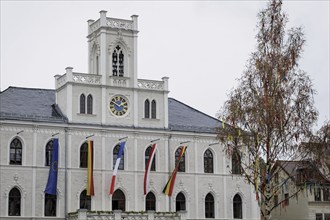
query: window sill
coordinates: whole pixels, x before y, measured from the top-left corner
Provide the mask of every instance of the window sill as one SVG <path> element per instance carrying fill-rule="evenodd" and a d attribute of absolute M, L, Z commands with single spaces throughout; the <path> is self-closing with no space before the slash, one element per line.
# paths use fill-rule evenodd
<path fill-rule="evenodd" d="M 82 116 L 92 117 L 96 117 L 96 114 L 92 114 L 82 113 L 77 113 L 77 115 Z"/>
<path fill-rule="evenodd" d="M 160 121 L 160 119 L 156 118 L 142 118 L 143 120 L 154 121 Z"/>

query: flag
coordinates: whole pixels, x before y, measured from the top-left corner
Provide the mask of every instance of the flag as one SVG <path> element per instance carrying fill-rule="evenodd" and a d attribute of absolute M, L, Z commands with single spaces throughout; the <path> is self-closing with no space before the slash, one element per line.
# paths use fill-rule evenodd
<path fill-rule="evenodd" d="M 93 174 L 93 141 L 89 140 L 88 143 L 88 151 L 87 166 L 88 170 L 87 177 L 87 193 L 85 193 L 89 196 L 94 196 L 94 191 Z"/>
<path fill-rule="evenodd" d="M 58 167 L 58 140 L 56 137 L 53 141 L 53 145 L 52 156 L 50 166 L 48 179 L 46 187 L 44 192 L 48 194 L 55 195 L 57 194 L 57 185 Z"/>
<path fill-rule="evenodd" d="M 120 145 L 119 154 L 118 152 L 117 158 L 113 172 L 112 181 L 111 179 L 110 193 L 108 194 L 112 195 L 114 190 L 115 182 L 118 169 L 122 155 L 124 148 L 126 142 L 121 142 Z"/>
<path fill-rule="evenodd" d="M 151 167 L 154 157 L 156 149 L 156 144 L 153 144 L 152 147 L 147 164 L 144 176 L 144 195 L 148 194 L 147 193 L 147 191 L 149 187 L 149 175 Z"/>
<path fill-rule="evenodd" d="M 177 162 L 175 169 L 173 171 L 171 176 L 163 190 L 163 194 L 164 192 L 166 195 L 171 196 L 172 194 L 175 181 L 178 168 L 182 158 L 186 150 L 187 146 L 182 146 L 178 161 Z"/>

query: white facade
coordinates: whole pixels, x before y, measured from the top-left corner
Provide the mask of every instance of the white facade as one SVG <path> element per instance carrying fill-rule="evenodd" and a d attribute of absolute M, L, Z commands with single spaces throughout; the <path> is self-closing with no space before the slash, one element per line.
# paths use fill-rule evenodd
<path fill-rule="evenodd" d="M 112 210 L 112 196 L 108 195 L 113 169 L 113 150 L 120 138 L 127 137 L 124 153 L 124 170 L 118 171 L 115 189 L 120 189 L 125 195 L 125 211 L 145 211 L 145 197 L 143 193 L 143 179 L 145 168 L 145 151 L 152 141 L 158 139 L 156 155 L 156 171 L 151 172 L 149 189 L 156 196 L 156 212 L 176 212 L 176 194 L 183 193 L 186 200 L 186 219 L 205 219 L 205 197 L 210 192 L 214 199 L 214 219 L 233 219 L 233 197 L 238 193 L 242 200 L 242 219 L 259 219 L 259 211 L 252 186 L 248 185 L 241 176 L 231 174 L 231 159 L 225 155 L 224 146 L 218 143 L 215 132 L 194 131 L 170 127 L 169 120 L 168 78 L 164 77 L 158 81 L 137 79 L 137 16 L 132 16 L 132 20 L 108 18 L 105 11 L 101 11 L 98 21 L 88 20 L 89 74 L 75 73 L 71 67 L 66 68 L 66 74 L 55 76 L 54 102 L 66 119 L 61 121 L 21 114 L 16 117 L 14 113 L 5 112 L 5 108 L 1 108 L 0 127 L 0 219 L 28 219 L 51 218 L 44 216 L 44 192 L 48 176 L 49 166 L 45 166 L 45 149 L 54 134 L 59 138 L 59 172 L 58 177 L 56 218 L 64 219 L 68 212 L 75 212 L 79 207 L 79 196 L 86 187 L 87 177 L 87 168 L 80 168 L 80 148 L 88 136 L 94 141 L 94 184 L 95 194 L 91 200 L 91 210 Z M 175 152 L 182 142 L 187 142 L 188 148 L 185 155 L 185 172 L 178 172 L 172 197 L 166 196 L 162 191 L 175 166 Z M 20 216 L 8 216 L 9 192 L 15 187 L 21 192 Z M 22 142 L 22 165 L 10 165 L 10 144 L 16 137 Z M 110 105 L 112 98 L 119 94 L 128 102 L 127 113 L 118 116 L 112 111 Z M 113 76 L 113 54 L 117 45 L 123 53 L 123 75 Z M 92 114 L 81 113 L 81 102 L 80 98 L 82 94 L 92 97 Z M 204 173 L 204 153 L 208 149 L 213 153 L 213 173 Z M 156 101 L 156 117 L 145 118 L 145 100 Z M 27 89 L 26 94 L 48 93 L 44 96 L 49 97 L 52 91 Z M 10 105 L 13 110 L 20 105 L 13 99 Z M 12 88 L 18 94 L 23 94 L 25 89 Z M 3 98 L 11 91 L 10 88 L 0 94 Z M 182 106 L 195 110 L 181 103 Z M 30 108 L 27 104 L 24 108 Z"/>

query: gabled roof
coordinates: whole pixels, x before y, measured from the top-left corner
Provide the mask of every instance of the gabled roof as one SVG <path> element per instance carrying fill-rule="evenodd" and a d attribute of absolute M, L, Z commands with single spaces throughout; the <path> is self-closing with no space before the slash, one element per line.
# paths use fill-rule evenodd
<path fill-rule="evenodd" d="M 55 90 L 14 87 L 10 87 L 0 93 L 0 119 L 15 120 L 40 121 L 47 122 L 67 122 L 66 117 L 61 112 L 61 111 L 55 103 Z M 177 131 L 211 133 L 215 133 L 216 127 L 221 125 L 220 121 L 197 110 L 173 98 L 168 98 L 169 124 L 169 130 Z"/>
<path fill-rule="evenodd" d="M 330 184 L 330 180 L 327 179 L 322 173 L 312 160 L 291 161 L 282 160 L 278 160 L 276 164 L 278 166 L 285 171 L 288 176 L 294 179 L 296 179 L 298 175 L 299 170 L 305 174 L 306 174 L 307 179 L 304 181 L 309 182 L 315 182 L 315 181 L 324 183 L 329 184 Z M 307 174 L 309 174 L 314 174 L 311 176 Z"/>

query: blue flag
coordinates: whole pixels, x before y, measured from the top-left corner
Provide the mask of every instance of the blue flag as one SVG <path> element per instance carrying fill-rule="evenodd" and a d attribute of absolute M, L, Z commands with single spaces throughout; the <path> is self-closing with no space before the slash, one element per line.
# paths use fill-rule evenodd
<path fill-rule="evenodd" d="M 58 140 L 56 137 L 53 142 L 53 147 L 52 156 L 51 160 L 49 173 L 48 180 L 46 187 L 44 192 L 48 194 L 55 195 L 57 194 L 57 185 L 58 167 Z"/>

